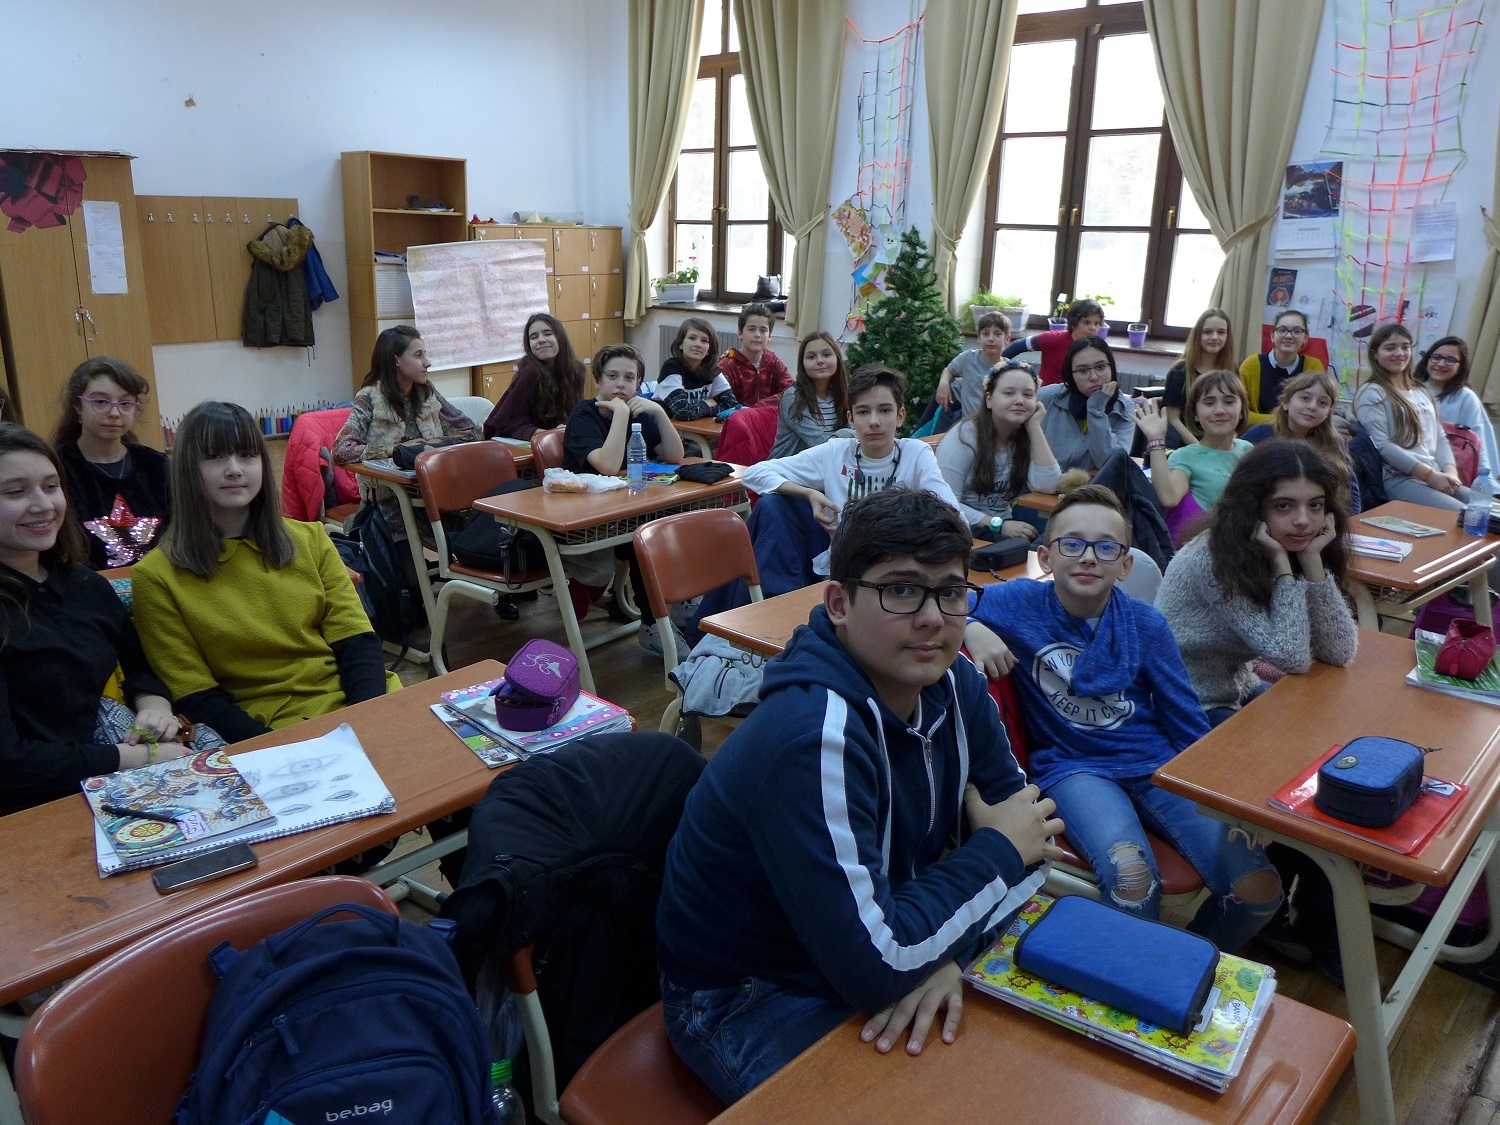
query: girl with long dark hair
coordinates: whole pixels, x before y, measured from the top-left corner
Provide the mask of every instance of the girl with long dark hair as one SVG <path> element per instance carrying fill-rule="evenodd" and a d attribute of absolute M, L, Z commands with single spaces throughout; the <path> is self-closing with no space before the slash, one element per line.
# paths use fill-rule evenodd
<path fill-rule="evenodd" d="M 519 364 L 515 377 L 484 423 L 483 436 L 529 440 L 536 431 L 564 425 L 573 408 L 584 397 L 585 367 L 576 356 L 563 324 L 548 313 L 537 313 L 528 318 L 523 331 L 523 344 L 526 354 Z"/>

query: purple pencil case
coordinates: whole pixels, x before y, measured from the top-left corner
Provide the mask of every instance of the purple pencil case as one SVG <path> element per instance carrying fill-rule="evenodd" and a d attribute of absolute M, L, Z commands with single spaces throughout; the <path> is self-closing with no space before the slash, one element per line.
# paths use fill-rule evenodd
<path fill-rule="evenodd" d="M 545 639 L 532 639 L 522 646 L 507 665 L 504 678 L 491 693 L 498 723 L 505 729 L 526 732 L 543 730 L 559 722 L 577 700 L 581 686 L 581 674 L 577 659 L 570 650 Z"/>

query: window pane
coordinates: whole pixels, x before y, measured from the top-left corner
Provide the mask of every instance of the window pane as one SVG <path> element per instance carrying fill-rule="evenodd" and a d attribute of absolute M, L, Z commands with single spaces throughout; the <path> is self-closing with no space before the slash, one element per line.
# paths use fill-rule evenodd
<path fill-rule="evenodd" d="M 1097 137 L 1091 139 L 1084 201 L 1083 222 L 1087 225 L 1125 225 L 1146 226 L 1150 224 L 1156 177 L 1157 158 L 1160 146 L 1160 134 L 1151 133 Z"/>
<path fill-rule="evenodd" d="M 696 265 L 699 271 L 699 287 L 704 290 L 713 286 L 713 247 L 711 226 L 685 223 L 677 223 L 674 247 L 675 257 L 671 270 L 691 264 Z"/>
<path fill-rule="evenodd" d="M 1212 290 L 1225 256 L 1212 235 L 1180 235 L 1175 240 L 1175 248 L 1169 284 L 1166 316 L 1169 324 L 1175 326 L 1191 326 L 1202 311 L 1209 306 Z"/>
<path fill-rule="evenodd" d="M 1163 118 L 1164 103 L 1152 47 L 1147 34 L 1106 37 L 1099 42 L 1092 124 L 1093 129 L 1105 129 L 1160 126 Z"/>
<path fill-rule="evenodd" d="M 716 80 L 712 78 L 698 79 L 694 85 L 682 147 L 686 149 L 712 149 L 714 145 L 714 136 L 716 113 Z"/>
<path fill-rule="evenodd" d="M 1020 0 L 1017 11 L 1019 15 L 1023 15 L 1046 12 L 1079 9 L 1085 7 L 1085 0 Z"/>
<path fill-rule="evenodd" d="M 695 220 L 711 222 L 713 215 L 713 172 L 714 158 L 712 153 L 684 154 L 678 160 L 675 218 L 679 220 Z"/>
<path fill-rule="evenodd" d="M 754 146 L 756 141 L 747 100 L 745 78 L 741 75 L 734 75 L 729 78 L 729 136 L 728 143 L 729 147 Z"/>
<path fill-rule="evenodd" d="M 753 292 L 756 287 L 758 277 L 765 272 L 768 255 L 768 224 L 739 224 L 728 227 L 725 287 L 730 291 Z"/>
<path fill-rule="evenodd" d="M 702 29 L 700 37 L 700 56 L 715 55 L 721 53 L 723 11 L 722 6 L 723 0 L 705 0 Z"/>
<path fill-rule="evenodd" d="M 726 52 L 731 53 L 738 53 L 740 49 L 739 34 L 737 20 L 731 10 L 728 22 Z"/>
<path fill-rule="evenodd" d="M 1002 145 L 997 212 L 997 223 L 1054 225 L 1058 219 L 1066 140 L 1062 137 L 1050 138 L 1024 138 L 1005 140 Z"/>
<path fill-rule="evenodd" d="M 1179 211 L 1176 225 L 1180 229 L 1192 229 L 1205 230 L 1209 228 L 1209 224 L 1191 190 L 1184 180 L 1181 187 L 1180 196 Z"/>
<path fill-rule="evenodd" d="M 1056 231 L 1031 231 L 998 229 L 995 234 L 991 289 L 1001 295 L 1022 295 L 1030 312 L 1045 316 L 1052 308 L 1052 291 L 1053 267 L 1057 244 Z"/>
<path fill-rule="evenodd" d="M 783 232 L 782 251 L 781 275 L 782 281 L 781 292 L 785 294 L 791 292 L 792 278 L 792 272 L 794 260 L 795 241 L 790 234 Z"/>
<path fill-rule="evenodd" d="M 751 150 L 731 152 L 728 156 L 729 176 L 728 219 L 733 220 L 754 220 L 767 218 L 769 211 L 769 198 L 767 185 L 758 152 Z"/>
<path fill-rule="evenodd" d="M 1147 253 L 1148 237 L 1145 233 L 1113 232 L 1085 232 L 1080 237 L 1079 253 L 1074 295 L 1106 295 L 1112 299 L 1112 306 L 1106 308 L 1106 318 L 1113 324 L 1136 320 L 1140 312 Z"/>
<path fill-rule="evenodd" d="M 1003 132 L 1030 132 L 1061 131 L 1066 130 L 1076 54 L 1075 40 L 1015 44 L 1011 53 L 1005 105 L 1001 128 Z"/>

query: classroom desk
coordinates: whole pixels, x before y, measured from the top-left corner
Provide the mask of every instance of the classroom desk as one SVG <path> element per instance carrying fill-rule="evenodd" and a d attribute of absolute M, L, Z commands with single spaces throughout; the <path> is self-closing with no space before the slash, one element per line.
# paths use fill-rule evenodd
<path fill-rule="evenodd" d="M 806 587 L 705 617 L 698 624 L 702 631 L 725 639 L 735 646 L 752 654 L 769 657 L 781 653 L 797 627 L 807 623 L 813 608 L 822 602 L 827 581 L 814 583 Z M 1042 572 L 1035 552 L 1028 552 L 1027 561 L 998 572 L 970 571 L 968 580 L 980 586 L 1021 577 L 1042 578 Z"/>
<path fill-rule="evenodd" d="M 1276 996 L 1240 1073 L 1222 1096 L 969 988 L 965 990 L 963 1020 L 954 1043 L 945 1046 L 934 1031 L 920 1056 L 912 1058 L 900 1047 L 883 1056 L 858 1038 L 865 1016 L 850 1018 L 714 1120 L 719 1125 L 777 1122 L 781 1125 L 826 1125 L 854 1121 L 919 1123 L 991 1121 L 1109 1122 L 1113 1125 L 1185 1125 L 1190 1122 L 1226 1122 L 1292 1125 L 1313 1120 L 1329 1096 L 1353 1051 L 1354 1033 L 1346 1022 L 1284 996 Z"/>
<path fill-rule="evenodd" d="M 1500 825 L 1494 807 L 1500 792 L 1500 709 L 1408 686 L 1402 680 L 1416 663 L 1411 640 L 1361 629 L 1357 658 L 1348 669 L 1315 664 L 1307 675 L 1288 675 L 1255 701 L 1156 771 L 1155 783 L 1196 802 L 1202 811 L 1258 836 L 1296 848 L 1315 860 L 1332 883 L 1350 1019 L 1359 1037 L 1354 1060 L 1364 1122 L 1395 1122 L 1388 1047 L 1437 956 L 1483 959 L 1500 943 L 1500 926 L 1482 946 L 1458 951 L 1441 945 L 1479 877 L 1489 868 L 1488 884 L 1500 918 L 1500 862 L 1496 862 Z M 1269 796 L 1330 747 L 1364 733 L 1376 733 L 1443 748 L 1426 758 L 1427 775 L 1467 783 L 1471 788 L 1463 806 L 1433 840 L 1413 856 L 1401 855 L 1270 807 Z M 1380 996 L 1371 916 L 1359 865 L 1367 863 L 1431 886 L 1448 887 L 1449 892 L 1384 1000 Z"/>
<path fill-rule="evenodd" d="M 1027 492 L 1016 498 L 1015 506 L 1029 509 L 1044 514 L 1050 514 L 1055 508 L 1060 499 L 1060 495 L 1053 493 Z"/>
<path fill-rule="evenodd" d="M 171 895 L 157 894 L 148 868 L 102 879 L 97 872 L 91 814 L 81 793 L 0 818 L 0 1003 L 9 1002 L 72 976 L 146 934 L 193 913 L 252 890 L 304 877 L 421 825 L 477 802 L 495 775 L 428 710 L 441 693 L 502 675 L 503 664 L 485 661 L 424 683 L 232 746 L 233 753 L 314 737 L 348 721 L 396 802 L 395 812 L 255 844 L 258 867 Z"/>
<path fill-rule="evenodd" d="M 585 554 L 631 542 L 636 528 L 654 519 L 691 510 L 724 508 L 744 514 L 750 505 L 741 480 L 742 467 L 735 466 L 731 476 L 709 485 L 681 481 L 671 484 L 648 484 L 643 492 L 632 494 L 624 490 L 597 493 L 549 493 L 539 488 L 479 499 L 474 508 L 491 514 L 498 522 L 536 534 L 543 547 L 570 649 L 578 657 L 584 689 L 595 691 L 587 650 L 637 629 L 633 622 L 585 645 L 573 606 L 567 592 L 568 578 L 562 557 Z M 684 463 L 693 463 L 701 459 L 690 458 Z"/>
<path fill-rule="evenodd" d="M 1349 592 L 1356 604 L 1360 626 L 1377 630 L 1380 615 L 1405 615 L 1458 585 L 1468 583 L 1476 605 L 1487 604 L 1487 571 L 1494 565 L 1496 552 L 1500 550 L 1500 535 L 1470 536 L 1464 533 L 1456 522 L 1456 513 L 1402 501 L 1390 501 L 1350 519 L 1350 532 L 1413 543 L 1413 551 L 1400 562 L 1349 554 Z M 1367 516 L 1393 516 L 1444 530 L 1442 535 L 1415 539 L 1366 523 Z"/>
<path fill-rule="evenodd" d="M 714 455 L 725 425 L 711 417 L 688 421 L 672 420 L 671 425 L 684 438 L 691 437 L 703 443 L 707 448 L 709 458 Z"/>

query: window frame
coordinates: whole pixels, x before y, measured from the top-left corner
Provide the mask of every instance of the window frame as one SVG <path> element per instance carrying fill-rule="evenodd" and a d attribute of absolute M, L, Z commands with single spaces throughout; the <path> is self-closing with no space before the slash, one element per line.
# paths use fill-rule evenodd
<path fill-rule="evenodd" d="M 720 53 L 701 56 L 695 81 L 714 79 L 716 92 L 713 148 L 683 148 L 678 155 L 713 153 L 713 200 L 708 224 L 713 247 L 711 276 L 700 271 L 699 300 L 742 304 L 751 300 L 753 292 L 729 290 L 726 282 L 728 236 L 733 226 L 767 226 L 767 252 L 763 275 L 782 275 L 784 233 L 768 191 L 766 219 L 730 219 L 728 203 L 730 153 L 758 152 L 758 145 L 729 145 L 729 79 L 742 74 L 739 52 L 728 51 L 732 12 L 730 3 L 721 5 Z M 672 270 L 677 267 L 678 224 L 704 226 L 703 220 L 677 219 L 678 171 L 674 168 L 667 204 L 667 251 Z"/>
<path fill-rule="evenodd" d="M 1091 0 L 1082 8 L 1018 16 L 1014 44 L 1072 40 L 1075 44 L 1073 80 L 1069 93 L 1070 110 L 1064 131 L 1004 131 L 1003 124 L 990 155 L 986 187 L 979 284 L 988 289 L 995 285 L 994 255 L 997 230 L 1010 229 L 1054 232 L 1054 264 L 1047 309 L 1031 311 L 1044 328 L 1052 293 L 1074 293 L 1082 233 L 1119 231 L 1147 234 L 1140 312 L 1157 338 L 1185 340 L 1191 325 L 1168 325 L 1166 313 L 1177 234 L 1202 234 L 1205 227 L 1179 231 L 1176 220 L 1181 211 L 1181 196 L 1186 187 L 1165 116 L 1161 122 L 1150 218 L 1142 227 L 1082 223 L 1091 138 L 1138 135 L 1155 130 L 1140 126 L 1095 130 L 1091 123 L 1096 88 L 1099 44 L 1102 38 L 1147 32 L 1142 3 L 1107 4 Z M 1056 224 L 998 223 L 998 203 L 1002 147 L 1008 139 L 1056 136 L 1064 136 L 1063 173 Z M 1132 299 L 1120 298 L 1122 303 L 1111 307 L 1113 318 L 1133 320 Z"/>

